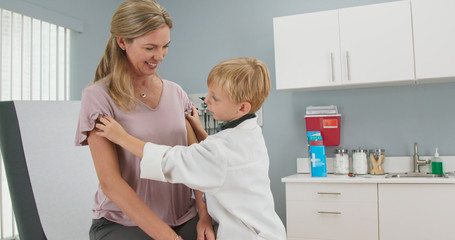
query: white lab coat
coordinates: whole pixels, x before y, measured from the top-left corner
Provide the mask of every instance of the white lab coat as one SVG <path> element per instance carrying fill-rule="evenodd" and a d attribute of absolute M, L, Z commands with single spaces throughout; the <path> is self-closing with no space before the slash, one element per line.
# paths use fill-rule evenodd
<path fill-rule="evenodd" d="M 208 136 L 206 140 L 188 147 L 181 146 L 171 147 L 149 143 L 145 144 L 143 157 L 141 164 L 141 178 L 144 178 L 175 183 L 183 183 L 191 188 L 200 190 L 206 193 L 208 211 L 214 220 L 219 223 L 217 235 L 217 240 L 254 240 L 258 239 L 277 240 L 286 240 L 286 235 L 284 226 L 274 209 L 274 202 L 270 187 L 270 180 L 268 176 L 269 160 L 265 142 L 263 138 L 261 129 L 257 123 L 256 117 L 244 121 L 236 127 L 224 130 L 214 135 Z"/>

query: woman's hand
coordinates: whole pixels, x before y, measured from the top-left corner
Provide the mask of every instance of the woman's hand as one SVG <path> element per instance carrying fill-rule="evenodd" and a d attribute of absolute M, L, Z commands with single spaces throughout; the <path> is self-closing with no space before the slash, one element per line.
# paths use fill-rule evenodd
<path fill-rule="evenodd" d="M 104 137 L 113 142 L 120 145 L 120 141 L 125 138 L 129 135 L 127 133 L 119 123 L 111 117 L 107 116 L 105 116 L 103 117 L 98 118 L 99 122 L 95 125 L 98 130 L 96 133 L 96 135 Z"/>
<path fill-rule="evenodd" d="M 215 240 L 215 235 L 212 224 L 211 218 L 203 218 L 199 220 L 197 226 L 197 234 L 198 232 L 197 240 Z"/>

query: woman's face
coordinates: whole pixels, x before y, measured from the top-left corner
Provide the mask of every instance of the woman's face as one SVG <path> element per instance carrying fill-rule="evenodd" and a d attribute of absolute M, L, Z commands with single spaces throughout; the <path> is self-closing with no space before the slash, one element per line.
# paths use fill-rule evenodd
<path fill-rule="evenodd" d="M 167 54 L 169 44 L 170 44 L 170 28 L 166 25 L 143 36 L 135 38 L 130 42 L 128 42 L 123 39 L 119 39 L 118 42 L 119 46 L 125 49 L 129 62 L 134 74 L 138 78 L 150 76 L 155 74 L 159 63 L 162 61 Z"/>

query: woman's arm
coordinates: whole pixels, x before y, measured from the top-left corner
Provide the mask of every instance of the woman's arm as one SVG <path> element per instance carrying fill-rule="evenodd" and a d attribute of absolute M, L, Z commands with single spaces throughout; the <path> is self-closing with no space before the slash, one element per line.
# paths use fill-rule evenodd
<path fill-rule="evenodd" d="M 189 146 L 193 144 L 194 143 L 198 143 L 198 140 L 194 131 L 188 119 L 185 119 L 187 134 L 187 145 Z"/>
<path fill-rule="evenodd" d="M 145 142 L 138 139 L 127 133 L 123 128 L 116 120 L 108 116 L 98 118 L 98 120 L 101 122 L 96 124 L 96 128 L 100 131 L 96 131 L 96 135 L 106 138 L 112 142 L 119 145 L 142 160 L 143 154 L 143 149 L 145 145 Z"/>
<path fill-rule="evenodd" d="M 102 189 L 105 195 L 114 202 L 119 209 L 142 229 L 146 233 L 153 238 L 157 240 L 176 240 L 177 234 L 151 210 L 125 181 L 121 176 L 118 160 L 115 147 L 110 141 L 103 137 L 96 135 L 95 130 L 90 132 L 87 140 L 89 145 L 98 178 Z"/>
<path fill-rule="evenodd" d="M 197 225 L 198 240 L 215 240 L 215 234 L 213 230 L 212 219 L 207 210 L 207 206 L 203 199 L 203 193 L 200 191 L 194 190 L 196 205 L 198 212 L 199 217 L 199 221 Z M 197 142 L 196 136 L 191 125 L 188 120 L 186 120 L 187 138 L 188 142 L 188 146 L 192 144 Z"/>

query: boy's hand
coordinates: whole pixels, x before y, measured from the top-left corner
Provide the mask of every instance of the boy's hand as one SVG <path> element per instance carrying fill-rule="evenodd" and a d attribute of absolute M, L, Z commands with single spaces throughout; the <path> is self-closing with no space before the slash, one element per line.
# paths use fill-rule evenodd
<path fill-rule="evenodd" d="M 103 117 L 98 118 L 99 122 L 99 123 L 94 124 L 98 130 L 100 130 L 95 133 L 99 136 L 105 137 L 114 143 L 119 144 L 121 140 L 126 138 L 128 135 L 121 125 L 111 117 L 107 116 Z"/>
<path fill-rule="evenodd" d="M 200 122 L 200 119 L 198 113 L 198 109 L 197 111 L 196 107 L 192 106 L 192 112 L 186 115 L 186 118 L 189 122 L 193 128 L 194 129 L 196 129 L 200 127 L 202 128 L 202 126 Z"/>
<path fill-rule="evenodd" d="M 192 108 L 192 112 L 186 115 L 186 118 L 195 132 L 196 134 L 196 136 L 199 142 L 204 140 L 206 139 L 208 135 L 206 131 L 204 129 L 200 121 L 200 120 L 197 109 L 193 106 Z"/>

